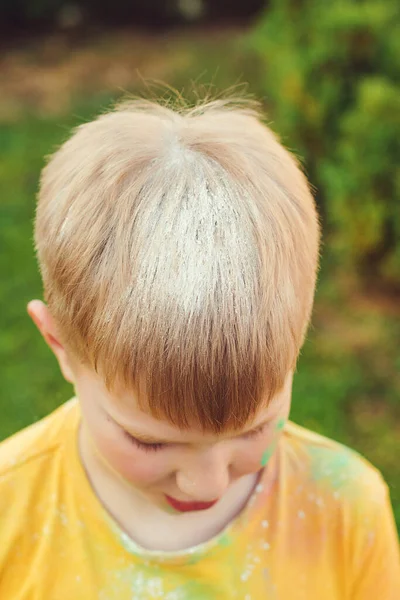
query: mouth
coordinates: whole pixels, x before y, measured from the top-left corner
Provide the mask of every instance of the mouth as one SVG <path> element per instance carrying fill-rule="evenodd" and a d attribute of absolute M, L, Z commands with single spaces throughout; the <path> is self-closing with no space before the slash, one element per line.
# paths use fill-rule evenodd
<path fill-rule="evenodd" d="M 186 502 L 180 501 L 167 495 L 165 495 L 167 502 L 176 510 L 180 512 L 188 512 L 206 510 L 210 508 L 216 504 L 218 500 L 216 500 L 209 502 Z"/>

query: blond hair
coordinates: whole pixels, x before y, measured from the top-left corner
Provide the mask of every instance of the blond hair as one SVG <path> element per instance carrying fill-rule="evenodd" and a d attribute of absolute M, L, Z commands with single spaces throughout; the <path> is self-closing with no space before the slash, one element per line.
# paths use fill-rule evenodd
<path fill-rule="evenodd" d="M 129 100 L 74 130 L 73 136 L 55 152 L 42 172 L 35 224 L 35 243 L 44 286 L 44 296 L 66 349 L 80 361 L 100 373 L 108 390 L 113 391 L 118 382 L 138 395 L 139 406 L 183 429 L 194 422 L 210 432 L 241 428 L 276 394 L 295 365 L 307 328 L 312 308 L 318 260 L 319 223 L 311 191 L 297 159 L 281 145 L 276 135 L 263 123 L 259 105 L 220 99 L 191 108 L 173 109 L 154 101 Z"/>

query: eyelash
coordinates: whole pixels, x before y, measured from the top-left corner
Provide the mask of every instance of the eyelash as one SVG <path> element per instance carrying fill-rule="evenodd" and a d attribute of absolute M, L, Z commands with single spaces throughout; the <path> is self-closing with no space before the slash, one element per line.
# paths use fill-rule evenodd
<path fill-rule="evenodd" d="M 166 447 L 166 444 L 162 443 L 145 443 L 141 442 L 126 431 L 123 431 L 124 435 L 126 436 L 129 441 L 139 448 L 147 452 L 154 452 L 162 449 Z"/>
<path fill-rule="evenodd" d="M 264 424 L 259 427 L 247 433 L 243 436 L 246 439 L 251 439 L 256 437 L 263 433 L 265 426 L 265 424 Z"/>
<path fill-rule="evenodd" d="M 134 437 L 126 431 L 124 431 L 124 435 L 128 438 L 128 440 L 132 443 L 137 447 L 147 452 L 155 452 L 165 448 L 169 445 L 162 443 L 144 443 L 140 441 Z M 247 440 L 252 439 L 258 436 L 264 431 L 265 424 L 258 428 L 245 434 L 244 434 L 243 438 Z"/>

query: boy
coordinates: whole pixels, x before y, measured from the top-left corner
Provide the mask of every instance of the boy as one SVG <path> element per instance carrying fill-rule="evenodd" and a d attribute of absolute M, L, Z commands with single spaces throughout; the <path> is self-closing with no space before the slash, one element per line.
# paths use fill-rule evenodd
<path fill-rule="evenodd" d="M 130 101 L 84 125 L 54 154 L 42 174 L 35 226 L 35 240 L 47 304 L 35 299 L 27 310 L 58 360 L 63 376 L 74 385 L 75 396 L 46 418 L 5 441 L 0 448 L 0 597 L 9 600 L 219 600 L 223 599 L 392 600 L 400 598 L 398 545 L 387 487 L 377 470 L 353 451 L 288 421 L 293 373 L 311 314 L 318 260 L 319 228 L 313 197 L 297 162 L 263 123 L 256 108 L 218 100 L 191 110 L 176 111 L 153 102 Z"/>

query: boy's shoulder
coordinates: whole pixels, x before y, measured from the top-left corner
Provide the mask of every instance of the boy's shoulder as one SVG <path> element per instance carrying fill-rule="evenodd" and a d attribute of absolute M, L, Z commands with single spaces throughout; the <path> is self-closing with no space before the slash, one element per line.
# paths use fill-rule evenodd
<path fill-rule="evenodd" d="M 19 431 L 10 437 L 0 443 L 0 479 L 4 480 L 8 476 L 12 476 L 18 472 L 22 467 L 30 467 L 33 463 L 38 463 L 50 458 L 63 444 L 65 437 L 65 433 L 68 428 L 76 418 L 78 409 L 78 403 L 76 398 L 72 398 L 66 402 L 51 413 L 39 421 Z"/>
<path fill-rule="evenodd" d="M 369 501 L 380 503 L 385 500 L 388 490 L 387 485 L 378 469 L 371 464 L 368 460 L 356 451 L 339 442 L 305 428 L 289 421 L 284 430 L 287 449 L 286 455 L 292 473 L 296 473 L 300 478 L 317 491 L 325 491 L 335 499 L 360 500 L 367 495 Z"/>

